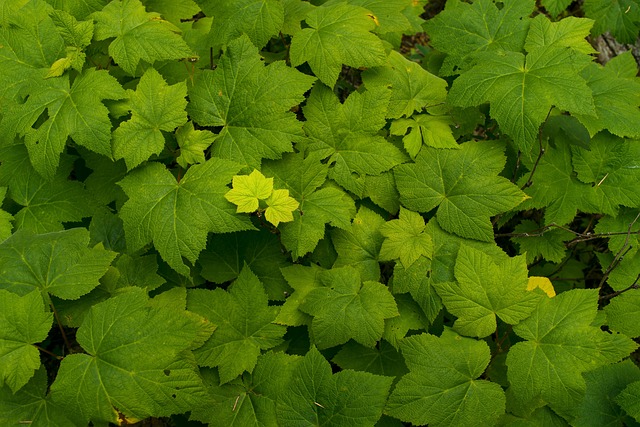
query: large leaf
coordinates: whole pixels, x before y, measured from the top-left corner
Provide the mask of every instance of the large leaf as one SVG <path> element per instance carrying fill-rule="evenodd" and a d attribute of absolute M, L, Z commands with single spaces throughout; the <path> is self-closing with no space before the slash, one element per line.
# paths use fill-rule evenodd
<path fill-rule="evenodd" d="M 400 346 L 410 372 L 403 376 L 390 396 L 385 413 L 405 421 L 420 425 L 428 424 L 435 427 L 446 426 L 493 425 L 504 412 L 505 404 L 505 394 L 498 384 L 478 379 L 490 362 L 490 349 L 485 342 L 461 337 L 446 328 L 441 337 L 423 334 L 406 338 Z"/>
<path fill-rule="evenodd" d="M 430 37 L 433 46 L 448 55 L 442 67 L 442 72 L 446 75 L 455 74 L 468 69 L 477 53 L 486 51 L 495 54 L 505 51 L 518 51 L 522 49 L 529 24 L 528 17 L 535 7 L 535 2 L 531 0 L 512 0 L 497 2 L 493 0 L 477 0 L 471 4 L 457 0 L 451 0 L 446 3 L 445 10 L 425 23 L 425 28 Z"/>
<path fill-rule="evenodd" d="M 544 298 L 530 317 L 513 327 L 514 332 L 525 340 L 516 344 L 510 349 L 507 358 L 508 376 L 517 408 L 530 407 L 530 402 L 536 399 L 541 399 L 557 412 L 565 417 L 573 413 L 584 395 L 586 387 L 582 374 L 601 366 L 618 361 L 637 348 L 637 344 L 622 335 L 611 335 L 592 325 L 597 312 L 598 290 L 589 290 L 578 289 L 562 293 L 553 298 Z"/>
<path fill-rule="evenodd" d="M 154 154 L 159 154 L 165 146 L 165 140 L 162 131 L 170 132 L 187 122 L 186 102 L 187 88 L 184 82 L 169 86 L 154 68 L 150 68 L 142 76 L 134 92 L 129 93 L 129 106 L 132 118 L 120 124 L 113 134 L 113 152 L 115 159 L 125 159 L 128 169 L 134 168 Z"/>
<path fill-rule="evenodd" d="M 286 427 L 305 425 L 315 425 L 329 427 L 340 427 L 344 426 L 363 427 L 374 425 L 381 415 L 393 379 L 368 373 L 345 370 L 333 375 L 330 364 L 315 347 L 312 347 L 302 361 L 293 370 L 290 381 L 278 400 L 276 409 L 279 425 Z"/>
<path fill-rule="evenodd" d="M 304 125 L 304 129 L 312 141 L 309 147 L 309 151 L 318 151 L 324 157 L 328 157 L 331 165 L 328 176 L 344 188 L 361 197 L 363 196 L 366 176 L 376 176 L 402 162 L 405 158 L 398 148 L 377 133 L 385 124 L 385 113 L 391 92 L 385 87 L 375 87 L 362 93 L 353 92 L 342 105 L 333 92 L 326 86 L 317 83 L 311 94 L 304 109 L 304 113 L 307 120 Z"/>
<path fill-rule="evenodd" d="M 49 179 L 54 176 L 67 140 L 70 137 L 77 143 L 101 154 L 111 157 L 111 122 L 108 116 L 108 111 L 101 101 L 105 99 L 120 99 L 124 97 L 124 91 L 116 79 L 105 70 L 87 69 L 70 84 L 68 75 L 48 80 L 46 84 L 42 84 L 31 91 L 29 98 L 23 104 L 17 104 L 6 112 L 0 125 L 0 131 L 10 136 L 16 133 L 24 137 L 32 165 L 41 175 Z M 44 122 L 35 124 L 43 113 L 47 118 Z"/>
<path fill-rule="evenodd" d="M 384 329 L 384 320 L 398 315 L 396 303 L 388 288 L 380 283 L 371 281 L 362 282 L 358 271 L 349 266 L 330 270 L 319 274 L 319 279 L 324 286 L 313 289 L 308 292 L 299 308 L 304 312 L 313 316 L 311 327 L 312 340 L 319 348 L 326 348 L 345 343 L 351 338 L 367 347 L 373 347 L 382 336 Z"/>
<path fill-rule="evenodd" d="M 222 127 L 212 148 L 212 155 L 228 159 L 259 169 L 262 158 L 279 159 L 283 152 L 292 152 L 291 141 L 299 141 L 303 135 L 302 126 L 290 109 L 304 99 L 303 95 L 310 87 L 314 79 L 287 66 L 281 61 L 275 62 L 265 67 L 255 47 L 245 35 L 230 42 L 215 71 L 204 71 L 189 92 L 190 101 L 187 110 L 194 121 L 201 125 Z"/>
<path fill-rule="evenodd" d="M 260 48 L 264 47 L 271 37 L 277 36 L 284 24 L 285 14 L 284 6 L 282 0 L 196 0 L 207 16 L 213 17 L 214 22 L 210 35 L 210 43 L 214 46 L 222 46 L 241 35 L 246 34 L 254 45 Z"/>
<path fill-rule="evenodd" d="M 116 254 L 98 247 L 87 248 L 90 233 L 82 227 L 58 232 L 36 235 L 29 232 L 17 232 L 0 244 L 0 289 L 5 289 L 20 295 L 26 295 L 36 289 L 64 299 L 76 299 L 88 293 L 99 284 L 99 280 L 106 272 Z"/>
<path fill-rule="evenodd" d="M 640 5 L 634 0 L 612 0 L 608 1 L 598 0 L 585 0 L 583 8 L 587 17 L 594 19 L 596 21 L 593 31 L 594 35 L 599 35 L 609 30 L 619 42 L 632 44 L 636 41 L 640 27 Z"/>
<path fill-rule="evenodd" d="M 248 219 L 236 215 L 234 207 L 223 196 L 228 190 L 227 185 L 240 168 L 237 164 L 225 160 L 214 158 L 203 164 L 192 166 L 179 182 L 161 163 L 151 163 L 130 173 L 119 183 L 129 198 L 120 211 L 127 238 L 127 245 L 133 252 L 152 242 L 164 260 L 179 273 L 188 276 L 189 268 L 183 263 L 182 256 L 194 263 L 205 246 L 208 232 L 228 232 L 252 229 L 253 227 Z"/>
<path fill-rule="evenodd" d="M 491 107 L 491 116 L 496 119 L 502 130 L 510 136 L 521 150 L 528 154 L 538 137 L 539 127 L 545 120 L 552 106 L 563 110 L 588 116 L 595 116 L 595 112 L 592 94 L 584 79 L 575 75 L 586 65 L 582 55 L 567 48 L 552 46 L 531 48 L 526 56 L 518 52 L 504 52 L 500 54 L 485 54 L 477 65 L 456 79 L 449 93 L 449 101 L 454 105 L 466 107 L 489 102 Z"/>
<path fill-rule="evenodd" d="M 436 217 L 440 226 L 447 231 L 457 234 L 463 237 L 485 241 L 493 241 L 493 229 L 489 217 L 513 208 L 527 197 L 515 185 L 504 178 L 497 175 L 503 167 L 505 160 L 503 152 L 504 146 L 494 142 L 468 142 L 461 145 L 459 150 L 449 150 L 424 147 L 413 164 L 400 165 L 393 170 L 395 176 L 401 203 L 409 209 L 426 213 L 437 207 Z"/>
<path fill-rule="evenodd" d="M 528 271 L 524 257 L 505 258 L 497 262 L 481 251 L 462 245 L 458 253 L 455 268 L 455 277 L 458 282 L 447 282 L 436 285 L 436 289 L 448 311 L 459 317 L 454 325 L 454 329 L 461 334 L 469 336 L 485 337 L 497 330 L 496 316 L 507 323 L 516 324 L 530 315 L 540 300 L 540 294 L 527 291 Z"/>
<path fill-rule="evenodd" d="M 131 419 L 143 419 L 150 416 L 165 416 L 189 410 L 205 393 L 190 350 L 202 344 L 202 337 L 211 334 L 211 325 L 201 317 L 185 311 L 186 293 L 171 306 L 157 304 L 147 299 L 145 291 L 139 288 L 129 288 L 130 290 L 93 306 L 90 312 L 77 332 L 76 339 L 87 353 L 69 355 L 64 358 L 51 391 L 54 402 L 60 403 L 86 421 L 118 423 L 118 411 Z"/>
<path fill-rule="evenodd" d="M 218 367 L 221 384 L 227 383 L 246 371 L 252 371 L 262 350 L 267 350 L 281 343 L 286 330 L 284 326 L 273 324 L 279 311 L 277 307 L 268 306 L 267 296 L 261 283 L 246 265 L 228 292 L 218 289 L 213 291 L 205 290 L 194 290 L 189 293 L 188 308 L 206 318 L 217 326 L 210 339 L 200 348 L 195 353 L 198 364 L 203 366 Z"/>
<path fill-rule="evenodd" d="M 114 0 L 98 12 L 92 15 L 96 22 L 95 31 L 95 37 L 98 41 L 116 37 L 109 45 L 109 53 L 120 67 L 129 74 L 135 75 L 140 61 L 144 61 L 150 64 L 160 60 L 178 59 L 190 56 L 192 51 L 178 33 L 179 29 L 169 22 L 162 19 L 158 13 L 149 13 L 145 10 L 145 6 L 138 0 Z"/>
<path fill-rule="evenodd" d="M 346 3 L 339 3 L 317 8 L 308 13 L 305 20 L 308 26 L 295 34 L 291 42 L 290 53 L 292 65 L 297 67 L 306 61 L 315 74 L 322 82 L 331 87 L 335 85 L 343 64 L 353 67 L 369 67 L 382 65 L 385 61 L 386 55 L 383 43 L 379 38 L 370 32 L 376 28 L 375 17 L 369 10 Z"/>

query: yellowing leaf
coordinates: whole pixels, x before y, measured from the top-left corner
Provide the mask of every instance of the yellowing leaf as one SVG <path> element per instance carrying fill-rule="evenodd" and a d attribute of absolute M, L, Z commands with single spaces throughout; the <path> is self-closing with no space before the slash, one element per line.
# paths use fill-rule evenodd
<path fill-rule="evenodd" d="M 536 288 L 540 288 L 551 298 L 556 296 L 555 290 L 550 280 L 546 277 L 531 276 L 533 277 L 529 277 L 527 288 L 528 291 L 532 291 Z"/>
<path fill-rule="evenodd" d="M 299 204 L 295 199 L 289 196 L 289 190 L 280 189 L 278 190 L 274 190 L 270 197 L 267 200 L 268 207 L 265 212 L 265 216 L 268 221 L 277 227 L 280 222 L 288 222 L 293 221 L 293 217 L 292 212 L 298 208 Z"/>
<path fill-rule="evenodd" d="M 249 213 L 258 210 L 259 206 L 259 200 L 264 200 L 270 197 L 273 191 L 273 178 L 267 178 L 259 171 L 255 169 L 249 176 L 234 176 L 232 182 L 232 189 L 223 196 L 229 201 L 237 205 L 237 213 Z"/>

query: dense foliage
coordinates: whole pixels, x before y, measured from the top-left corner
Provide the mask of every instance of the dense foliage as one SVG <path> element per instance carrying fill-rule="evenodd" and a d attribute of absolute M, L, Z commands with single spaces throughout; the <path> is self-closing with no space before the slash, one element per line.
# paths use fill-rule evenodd
<path fill-rule="evenodd" d="M 639 0 L 447 0 L 445 8 L 415 0 L 0 0 L 0 425 L 47 426 L 123 425 L 151 419 L 168 425 L 265 426 L 629 426 L 640 424 L 640 372 L 637 348 L 640 329 L 640 84 L 637 65 L 630 51 L 598 64 L 591 42 L 605 31 L 621 43 L 635 43 L 640 27 Z"/>

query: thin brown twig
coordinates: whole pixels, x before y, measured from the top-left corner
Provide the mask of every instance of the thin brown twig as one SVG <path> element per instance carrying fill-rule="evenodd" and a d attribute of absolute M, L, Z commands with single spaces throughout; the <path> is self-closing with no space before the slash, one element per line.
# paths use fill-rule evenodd
<path fill-rule="evenodd" d="M 640 218 L 640 212 L 629 225 L 624 243 L 620 249 L 616 254 L 611 262 L 605 271 L 597 289 L 601 289 L 608 278 L 610 274 L 619 264 L 627 253 L 631 250 L 631 246 L 629 244 L 631 234 L 636 234 L 631 232 L 634 225 Z"/>
<path fill-rule="evenodd" d="M 543 145 L 542 138 L 542 124 L 539 129 L 538 139 L 539 143 L 539 153 L 528 178 L 524 185 L 520 188 L 523 190 L 531 186 L 533 182 L 533 176 L 536 171 L 540 161 L 545 152 Z M 548 111 L 546 118 L 543 123 L 547 121 L 549 117 L 553 107 Z"/>
<path fill-rule="evenodd" d="M 70 354 L 72 352 L 72 348 L 69 342 L 61 322 L 57 311 L 52 301 L 48 301 L 51 307 L 53 312 L 64 342 L 66 347 Z"/>
<path fill-rule="evenodd" d="M 640 274 L 639 274 L 631 285 L 623 290 L 617 291 L 607 295 L 599 297 L 599 301 L 606 300 L 607 300 L 615 297 L 630 290 L 635 289 L 640 289 L 640 285 L 638 283 L 640 280 Z"/>

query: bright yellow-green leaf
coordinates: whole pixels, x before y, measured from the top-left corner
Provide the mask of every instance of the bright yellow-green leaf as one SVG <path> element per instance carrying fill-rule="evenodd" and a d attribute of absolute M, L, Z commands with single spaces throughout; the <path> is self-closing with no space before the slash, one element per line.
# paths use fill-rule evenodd
<path fill-rule="evenodd" d="M 273 191 L 273 178 L 266 178 L 259 170 L 255 169 L 248 175 L 234 176 L 232 182 L 232 189 L 225 194 L 225 198 L 236 205 L 238 213 L 248 213 L 257 211 L 259 207 L 259 200 L 265 200 L 270 197 Z"/>
<path fill-rule="evenodd" d="M 298 208 L 299 204 L 296 200 L 289 196 L 289 190 L 280 189 L 274 190 L 270 197 L 266 201 L 268 206 L 265 212 L 265 219 L 277 227 L 280 222 L 289 222 L 293 221 L 293 217 L 292 212 Z"/>

